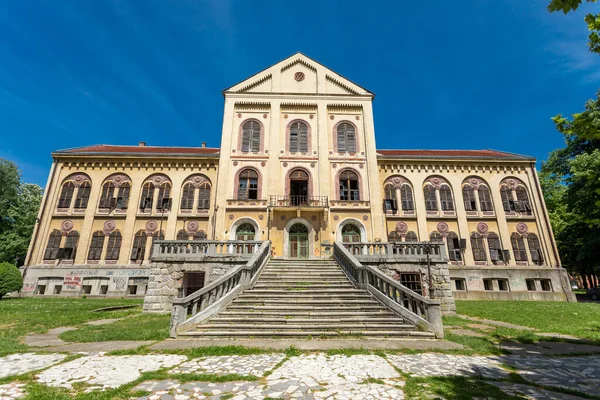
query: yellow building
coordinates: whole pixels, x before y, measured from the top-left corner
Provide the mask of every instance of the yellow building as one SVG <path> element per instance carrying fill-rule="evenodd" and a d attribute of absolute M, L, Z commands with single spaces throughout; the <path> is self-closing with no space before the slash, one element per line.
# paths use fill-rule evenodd
<path fill-rule="evenodd" d="M 54 160 L 26 262 L 24 295 L 42 294 L 143 295 L 148 281 L 152 240 L 271 240 L 274 257 L 309 258 L 329 257 L 333 242 L 442 241 L 446 243 L 453 292 L 456 298 L 519 298 L 566 299 L 572 296 L 560 262 L 532 158 L 494 150 L 376 150 L 372 93 L 302 54 L 298 53 L 225 90 L 224 114 L 220 148 L 205 148 L 97 145 L 53 152 Z"/>

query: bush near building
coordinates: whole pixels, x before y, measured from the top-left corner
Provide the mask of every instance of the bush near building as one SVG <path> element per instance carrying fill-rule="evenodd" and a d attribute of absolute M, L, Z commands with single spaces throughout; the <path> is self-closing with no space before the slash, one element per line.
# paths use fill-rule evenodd
<path fill-rule="evenodd" d="M 17 267 L 9 263 L 0 263 L 0 299 L 7 294 L 13 292 L 21 290 L 23 283 L 23 279 L 21 274 Z"/>

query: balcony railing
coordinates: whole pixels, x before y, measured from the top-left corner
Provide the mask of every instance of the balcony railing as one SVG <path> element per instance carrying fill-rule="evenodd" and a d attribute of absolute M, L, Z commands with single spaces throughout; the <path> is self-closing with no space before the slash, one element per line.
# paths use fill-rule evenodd
<path fill-rule="evenodd" d="M 350 243 L 344 242 L 343 245 L 349 252 L 360 259 L 363 257 L 370 258 L 374 257 L 379 258 L 389 258 L 420 261 L 429 254 L 431 261 L 438 261 L 445 262 L 447 259 L 444 243 L 434 242 L 360 242 Z"/>
<path fill-rule="evenodd" d="M 204 241 L 186 240 L 158 240 L 154 242 L 152 250 L 151 261 L 164 261 L 185 259 L 190 260 L 207 256 L 229 256 L 233 255 L 250 258 L 255 253 L 256 253 L 263 242 L 261 241 L 214 241 L 208 240 Z"/>
<path fill-rule="evenodd" d="M 304 207 L 327 208 L 328 206 L 328 196 L 306 196 L 294 195 L 290 196 L 276 195 L 271 195 L 270 198 L 270 206 L 275 207 Z"/>

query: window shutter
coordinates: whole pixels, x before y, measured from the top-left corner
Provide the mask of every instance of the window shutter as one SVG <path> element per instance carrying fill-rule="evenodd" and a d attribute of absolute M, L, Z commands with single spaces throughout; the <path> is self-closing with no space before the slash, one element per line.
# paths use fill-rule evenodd
<path fill-rule="evenodd" d="M 338 130 L 337 139 L 337 151 L 340 152 L 346 152 L 346 136 L 344 132 Z"/>
<path fill-rule="evenodd" d="M 252 136 L 251 151 L 254 152 L 259 152 L 260 150 L 260 131 L 254 131 Z"/>
<path fill-rule="evenodd" d="M 296 125 L 294 123 L 290 129 L 290 152 L 298 152 L 299 150 L 298 135 L 298 131 Z"/>
<path fill-rule="evenodd" d="M 306 124 L 302 123 L 300 126 L 298 134 L 298 147 L 300 152 L 308 152 L 308 127 Z"/>

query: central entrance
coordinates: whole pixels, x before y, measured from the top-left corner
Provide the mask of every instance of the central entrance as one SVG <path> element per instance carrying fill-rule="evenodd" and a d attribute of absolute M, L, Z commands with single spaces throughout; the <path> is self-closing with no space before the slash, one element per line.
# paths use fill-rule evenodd
<path fill-rule="evenodd" d="M 308 242 L 308 229 L 304 224 L 296 223 L 290 227 L 289 234 L 289 256 L 292 258 L 307 258 L 308 256 L 309 243 Z"/>
<path fill-rule="evenodd" d="M 290 173 L 289 179 L 290 181 L 290 201 L 291 205 L 295 206 L 304 205 L 308 203 L 308 188 L 309 176 L 305 171 L 301 170 L 295 170 Z"/>

